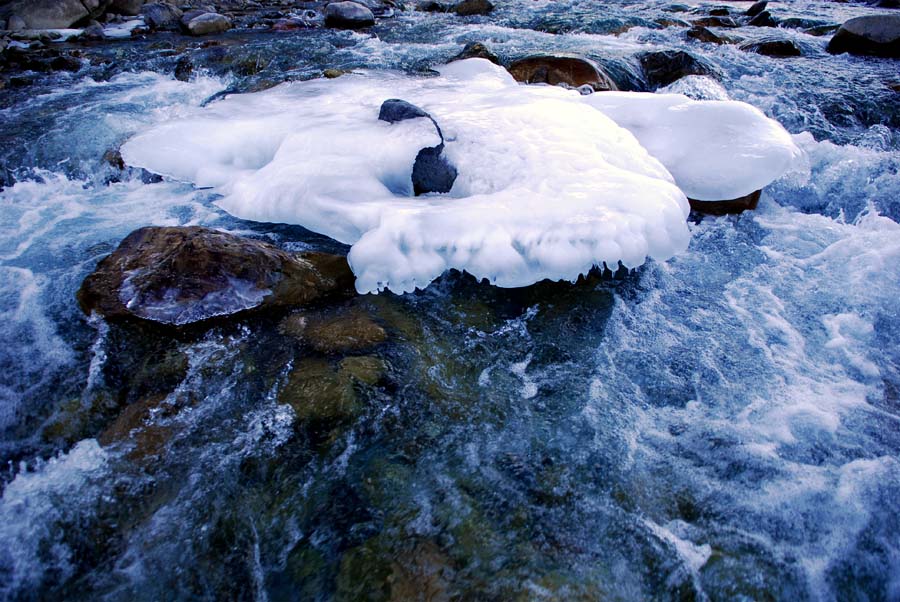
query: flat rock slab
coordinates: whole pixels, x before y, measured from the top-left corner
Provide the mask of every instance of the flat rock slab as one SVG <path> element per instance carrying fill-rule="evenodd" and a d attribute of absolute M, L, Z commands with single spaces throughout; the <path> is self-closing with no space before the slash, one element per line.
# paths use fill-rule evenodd
<path fill-rule="evenodd" d="M 331 296 L 353 294 L 353 276 L 344 257 L 320 253 L 293 255 L 267 243 L 203 227 L 145 227 L 130 233 L 114 252 L 100 262 L 94 272 L 86 278 L 78 292 L 78 299 L 84 313 L 96 312 L 107 318 L 139 318 L 172 325 L 183 325 L 263 306 L 300 306 Z"/>

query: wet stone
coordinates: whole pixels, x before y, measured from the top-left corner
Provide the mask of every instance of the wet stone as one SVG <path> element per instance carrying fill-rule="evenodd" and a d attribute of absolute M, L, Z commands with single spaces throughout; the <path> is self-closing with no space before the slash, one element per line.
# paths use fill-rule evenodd
<path fill-rule="evenodd" d="M 329 297 L 352 295 L 353 277 L 344 257 L 318 253 L 308 253 L 295 256 L 267 243 L 201 227 L 148 227 L 137 230 L 126 237 L 112 254 L 100 262 L 94 272 L 85 279 L 78 293 L 79 304 L 86 313 L 96 312 L 108 318 L 134 317 L 174 325 L 182 325 L 258 307 L 303 305 Z"/>
<path fill-rule="evenodd" d="M 517 60 L 509 65 L 508 70 L 517 81 L 525 83 L 544 83 L 552 85 L 565 84 L 576 88 L 585 85 L 589 85 L 596 91 L 614 91 L 618 89 L 612 79 L 594 62 L 583 57 L 560 55 L 538 55 Z"/>
<path fill-rule="evenodd" d="M 351 377 L 337 370 L 327 360 L 314 358 L 304 358 L 298 362 L 278 395 L 278 403 L 290 405 L 293 410 L 298 427 L 306 432 L 314 446 L 327 445 L 346 428 L 363 412 L 364 407 L 357 398 Z"/>
<path fill-rule="evenodd" d="M 801 56 L 802 52 L 798 46 L 791 40 L 761 40 L 740 46 L 741 50 L 774 57 L 788 57 Z"/>
<path fill-rule="evenodd" d="M 479 42 L 470 42 L 465 45 L 462 51 L 451 59 L 450 62 L 458 60 L 463 60 L 471 58 L 482 58 L 490 61 L 495 64 L 500 64 L 500 59 L 483 44 Z"/>
<path fill-rule="evenodd" d="M 763 11 L 749 21 L 748 25 L 759 27 L 776 27 L 778 24 L 777 20 L 773 17 L 769 11 Z"/>
<path fill-rule="evenodd" d="M 642 53 L 638 56 L 641 66 L 649 84 L 654 88 L 667 86 L 677 80 L 688 75 L 715 75 L 714 70 L 692 54 L 678 50 L 669 50 L 665 51 L 655 51 Z"/>
<path fill-rule="evenodd" d="M 358 29 L 372 26 L 375 22 L 375 17 L 371 10 L 365 6 L 356 2 L 346 1 L 334 2 L 327 5 L 325 11 L 325 24 L 329 27 L 343 29 Z"/>
<path fill-rule="evenodd" d="M 494 5 L 488 0 L 463 0 L 456 4 L 453 10 L 457 15 L 462 16 L 487 15 L 493 11 Z"/>
<path fill-rule="evenodd" d="M 286 336 L 289 336 L 309 345 L 318 352 L 328 354 L 353 352 L 371 348 L 385 341 L 387 337 L 385 330 L 363 311 L 356 308 L 342 310 L 332 314 L 314 313 L 299 313 L 286 317 L 279 326 L 279 331 Z"/>

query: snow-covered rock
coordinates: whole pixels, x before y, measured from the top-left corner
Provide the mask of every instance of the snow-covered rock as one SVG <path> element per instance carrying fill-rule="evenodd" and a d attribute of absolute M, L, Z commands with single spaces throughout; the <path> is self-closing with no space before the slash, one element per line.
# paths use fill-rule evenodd
<path fill-rule="evenodd" d="M 755 191 L 781 175 L 798 151 L 782 128 L 752 107 L 737 102 L 693 101 L 683 96 L 610 92 L 585 96 L 559 87 L 518 85 L 508 72 L 484 59 L 467 59 L 443 67 L 439 78 L 417 78 L 395 73 L 370 72 L 360 76 L 290 83 L 260 93 L 234 96 L 136 136 L 121 148 L 126 163 L 217 190 L 224 196 L 217 203 L 235 216 L 262 221 L 295 223 L 353 245 L 349 257 L 360 293 L 387 289 L 400 293 L 423 287 L 451 267 L 509 288 L 547 279 L 574 279 L 598 265 L 636 267 L 650 257 L 662 261 L 684 250 L 689 240 L 686 193 L 696 199 L 731 199 Z M 409 119 L 391 124 L 377 119 L 383 101 L 400 96 L 439 120 L 445 141 L 444 155 L 459 171 L 450 193 L 414 197 L 410 173 L 419 150 L 442 142 L 430 119 Z"/>

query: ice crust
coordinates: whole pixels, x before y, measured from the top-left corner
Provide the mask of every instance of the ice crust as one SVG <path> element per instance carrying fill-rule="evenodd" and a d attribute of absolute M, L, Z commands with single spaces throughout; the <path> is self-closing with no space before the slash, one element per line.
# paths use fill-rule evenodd
<path fill-rule="evenodd" d="M 286 84 L 264 92 L 232 96 L 180 120 L 158 126 L 128 141 L 121 150 L 127 163 L 222 193 L 218 205 L 242 219 L 299 224 L 353 246 L 349 258 L 360 292 L 405 292 L 424 287 L 451 267 L 505 287 L 524 286 L 546 278 L 573 280 L 596 265 L 636 267 L 649 257 L 663 261 L 686 249 L 689 239 L 685 192 L 697 199 L 732 198 L 754 191 L 780 176 L 799 152 L 784 129 L 755 109 L 738 102 L 698 102 L 679 95 L 608 93 L 587 96 L 553 86 L 519 86 L 505 70 L 480 58 L 447 64 L 437 78 L 417 78 L 389 72 L 368 72 L 335 79 Z M 446 139 L 445 155 L 460 173 L 450 193 L 413 198 L 410 176 L 417 151 L 440 142 L 429 119 L 419 118 L 391 124 L 378 121 L 379 106 L 388 98 L 401 98 L 427 110 L 440 124 Z"/>

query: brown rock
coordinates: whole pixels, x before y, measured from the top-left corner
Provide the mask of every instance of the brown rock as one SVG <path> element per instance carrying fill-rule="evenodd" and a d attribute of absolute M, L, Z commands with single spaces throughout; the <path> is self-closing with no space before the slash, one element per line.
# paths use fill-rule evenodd
<path fill-rule="evenodd" d="M 752 210 L 756 208 L 761 195 L 761 189 L 757 191 L 735 199 L 720 201 L 701 201 L 688 198 L 691 210 L 702 214 L 713 215 L 739 214 L 746 210 Z"/>
<path fill-rule="evenodd" d="M 295 256 L 266 243 L 202 227 L 145 227 L 130 233 L 114 252 L 99 263 L 94 272 L 85 279 L 77 296 L 82 309 L 87 313 L 96 312 L 110 318 L 136 317 L 174 325 L 181 325 L 257 307 L 302 305 L 331 296 L 351 294 L 353 278 L 345 257 L 319 253 L 311 253 Z"/>
<path fill-rule="evenodd" d="M 581 57 L 558 55 L 542 55 L 528 57 L 515 61 L 507 69 L 517 81 L 525 83 L 546 83 L 552 85 L 565 84 L 576 88 L 588 84 L 596 91 L 614 91 L 618 89 L 612 79 L 593 61 Z"/>
<path fill-rule="evenodd" d="M 288 378 L 287 382 L 278 395 L 278 402 L 289 405 L 293 408 L 298 425 L 303 428 L 317 445 L 329 442 L 356 418 L 363 411 L 363 407 L 357 399 L 350 377 L 336 370 L 324 359 L 306 358 L 299 362 Z"/>
<path fill-rule="evenodd" d="M 300 313 L 289 316 L 283 320 L 279 326 L 279 331 L 286 336 L 290 336 L 310 345 L 319 352 L 328 354 L 358 351 L 369 348 L 385 341 L 387 336 L 383 328 L 358 307 L 329 315 L 318 313 Z"/>
<path fill-rule="evenodd" d="M 153 423 L 152 411 L 159 407 L 166 398 L 165 394 L 147 398 L 127 405 L 112 424 L 98 436 L 98 440 L 103 447 L 119 443 L 131 443 L 131 448 L 127 454 L 130 459 L 136 461 L 145 461 L 160 455 L 164 450 L 174 432 L 172 427 Z"/>

